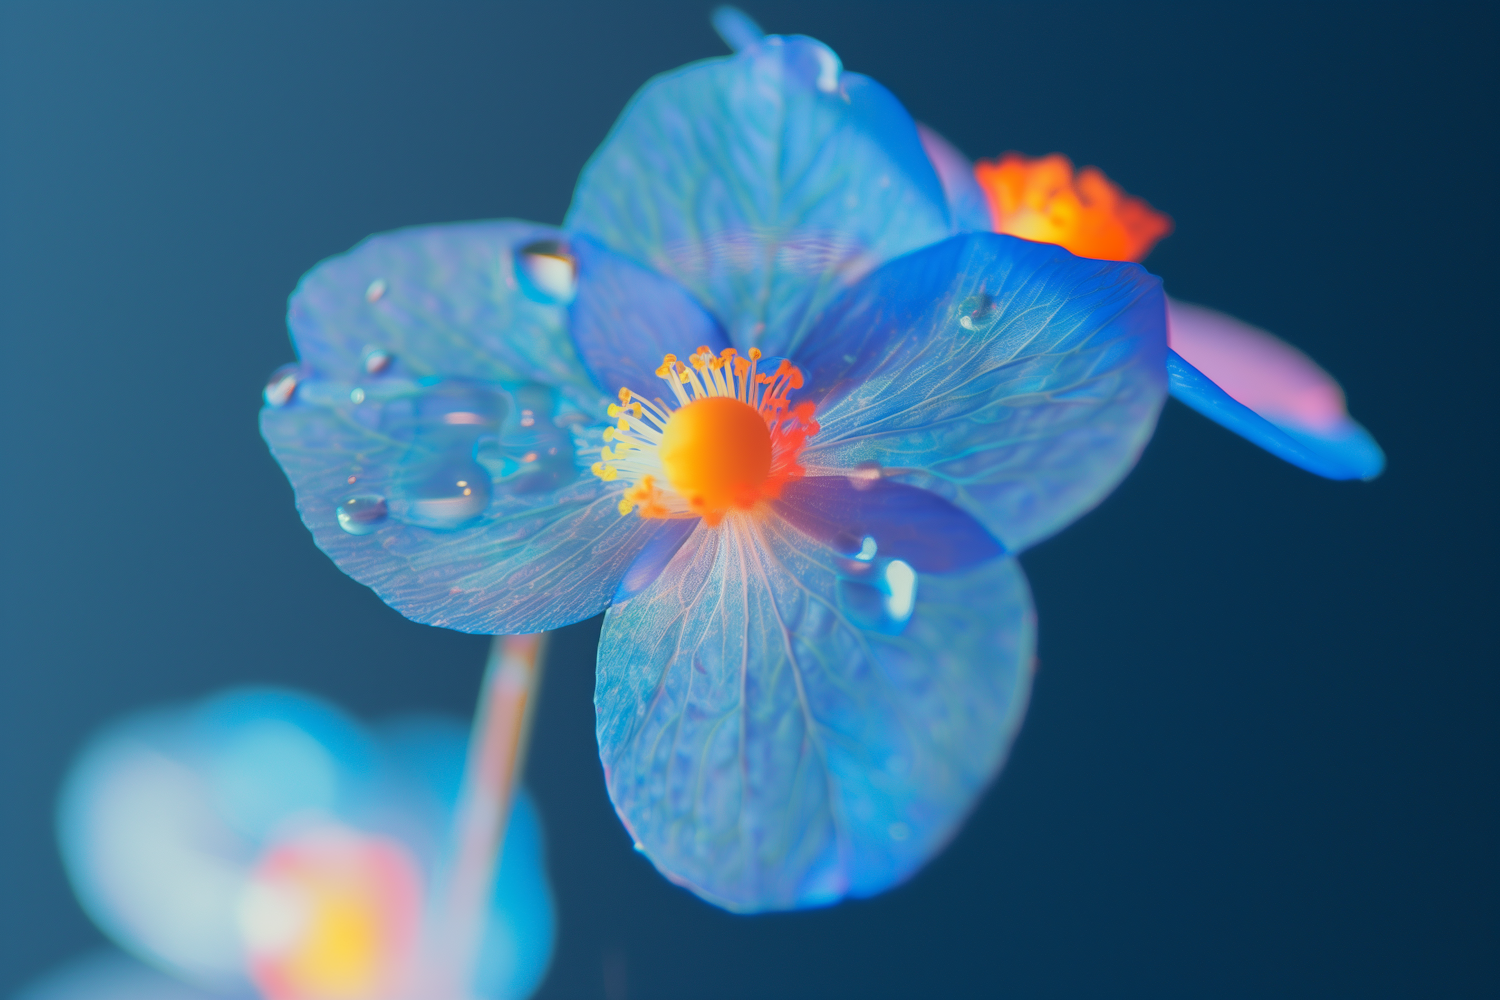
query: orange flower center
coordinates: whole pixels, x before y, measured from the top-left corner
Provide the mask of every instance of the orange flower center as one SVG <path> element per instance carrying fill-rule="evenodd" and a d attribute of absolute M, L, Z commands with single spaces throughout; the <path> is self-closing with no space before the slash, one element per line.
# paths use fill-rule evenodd
<path fill-rule="evenodd" d="M 736 398 L 705 396 L 673 412 L 664 429 L 659 449 L 669 484 L 691 504 L 713 510 L 753 504 L 770 473 L 772 457 L 771 434 L 764 419 L 756 409 Z"/>
<path fill-rule="evenodd" d="M 605 445 L 592 471 L 606 482 L 624 476 L 632 481 L 618 505 L 622 515 L 635 511 L 643 518 L 701 517 L 712 526 L 731 510 L 751 510 L 762 500 L 778 496 L 783 482 L 803 474 L 795 459 L 805 440 L 818 431 L 811 402 L 790 406 L 787 393 L 803 385 L 802 371 L 783 360 L 772 374 L 759 373 L 760 351 L 752 348 L 747 359 L 728 347 L 718 357 L 702 346 L 684 366 L 674 355 L 666 355 L 656 374 L 670 387 L 677 406 L 659 397 L 650 400 L 624 387 L 608 413 L 619 422 L 604 432 Z"/>
<path fill-rule="evenodd" d="M 1140 198 L 1129 196 L 1094 166 L 1075 172 L 1070 159 L 1058 153 L 1035 159 L 1011 152 L 996 160 L 976 162 L 975 177 L 988 199 L 994 231 L 1027 239 L 1060 245 L 1079 257 L 1138 262 L 1145 258 L 1157 242 L 1172 231 L 1173 221 Z"/>

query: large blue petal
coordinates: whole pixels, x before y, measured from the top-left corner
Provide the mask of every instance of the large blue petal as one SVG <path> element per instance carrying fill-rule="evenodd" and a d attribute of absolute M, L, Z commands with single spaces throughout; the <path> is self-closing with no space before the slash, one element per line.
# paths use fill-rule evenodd
<path fill-rule="evenodd" d="M 565 224 L 677 280 L 720 320 L 737 349 L 758 346 L 770 356 L 792 351 L 826 301 L 881 262 L 950 235 L 943 190 L 907 113 L 887 90 L 860 74 L 843 73 L 834 52 L 810 38 L 769 36 L 733 56 L 706 60 L 655 78 L 638 93 L 581 175 Z"/>
<path fill-rule="evenodd" d="M 1384 468 L 1384 455 L 1365 429 L 1349 419 L 1342 434 L 1317 434 L 1274 423 L 1233 398 L 1174 351 L 1168 352 L 1167 367 L 1171 395 L 1198 412 L 1288 462 L 1320 476 L 1336 480 L 1373 478 Z"/>
<path fill-rule="evenodd" d="M 303 279 L 291 302 L 289 321 L 301 358 L 293 391 L 269 395 L 261 420 L 263 434 L 294 488 L 299 511 L 320 548 L 344 570 L 402 613 L 419 622 L 490 634 L 540 631 L 591 616 L 604 608 L 636 553 L 660 526 L 617 513 L 622 483 L 604 484 L 586 473 L 600 445 L 605 407 L 574 349 L 563 305 L 542 303 L 516 270 L 519 250 L 559 235 L 556 230 L 513 221 L 404 230 L 371 238 L 349 253 L 323 262 Z M 388 351 L 395 360 L 372 366 L 370 350 Z"/>
<path fill-rule="evenodd" d="M 879 464 L 886 476 L 936 492 L 973 514 L 1013 553 L 1065 527 L 1108 494 L 1131 468 L 1152 432 L 1165 395 L 1166 332 L 1160 281 L 1136 265 L 1078 258 L 1055 246 L 994 234 L 965 234 L 892 262 L 862 281 L 829 310 L 796 360 L 807 373 L 807 389 L 795 399 L 815 401 L 821 429 L 801 454 L 809 476 Z"/>
<path fill-rule="evenodd" d="M 322 376 L 345 381 L 364 377 L 371 351 L 386 351 L 393 360 L 380 372 L 388 377 L 457 377 L 501 381 L 531 381 L 554 385 L 587 383 L 567 333 L 565 310 L 561 306 L 537 301 L 521 293 L 516 268 L 519 249 L 560 235 L 554 228 L 519 221 L 505 220 L 409 228 L 372 236 L 349 251 L 321 262 L 304 276 L 289 301 L 288 322 L 300 361 Z"/>
<path fill-rule="evenodd" d="M 263 409 L 260 430 L 295 488 L 298 511 L 317 544 L 344 571 L 412 620 L 469 632 L 508 634 L 542 631 L 592 616 L 604 608 L 639 550 L 661 525 L 620 514 L 617 507 L 623 483 L 605 484 L 583 470 L 591 457 L 577 432 L 555 426 L 575 413 L 549 414 L 538 405 L 530 419 L 550 432 L 544 437 L 522 427 L 514 401 L 536 391 L 525 386 L 510 392 L 488 384 L 458 383 L 457 398 L 491 395 L 507 401 L 505 418 L 492 438 L 462 436 L 472 425 L 437 426 L 426 443 L 422 421 L 409 439 L 389 430 L 384 415 L 411 403 L 408 397 L 352 403 L 343 384 L 305 382 L 288 405 Z M 521 449 L 537 439 L 556 441 L 561 455 L 526 463 Z M 454 383 L 441 383 L 415 392 L 417 401 Z M 452 488 L 459 482 L 475 492 L 466 497 Z"/>
<path fill-rule="evenodd" d="M 571 241 L 579 271 L 578 292 L 569 311 L 574 342 L 597 387 L 612 395 L 624 386 L 651 398 L 664 390 L 664 383 L 654 374 L 667 352 L 685 358 L 704 345 L 717 353 L 729 345 L 720 324 L 676 282 L 614 253 L 585 236 Z"/>
<path fill-rule="evenodd" d="M 1015 560 L 1001 557 L 955 574 L 914 574 L 903 562 L 878 560 L 863 564 L 839 558 L 776 517 L 730 516 L 718 528 L 697 530 L 653 588 L 610 610 L 601 636 L 596 701 L 600 750 L 612 801 L 639 845 L 664 874 L 714 903 L 739 912 L 816 906 L 879 892 L 909 877 L 945 844 L 1000 766 L 1022 718 L 1033 668 L 1034 614 L 1024 576 Z"/>

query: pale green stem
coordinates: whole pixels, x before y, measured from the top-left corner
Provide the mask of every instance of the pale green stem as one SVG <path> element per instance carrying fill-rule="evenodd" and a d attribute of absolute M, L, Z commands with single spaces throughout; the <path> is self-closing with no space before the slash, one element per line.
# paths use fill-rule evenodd
<path fill-rule="evenodd" d="M 532 716 L 539 687 L 546 633 L 494 637 L 476 712 L 460 794 L 454 816 L 452 853 L 432 935 L 427 942 L 426 995 L 435 1000 L 469 1000 L 473 995 L 471 985 L 483 939 L 512 805 L 521 783 Z"/>

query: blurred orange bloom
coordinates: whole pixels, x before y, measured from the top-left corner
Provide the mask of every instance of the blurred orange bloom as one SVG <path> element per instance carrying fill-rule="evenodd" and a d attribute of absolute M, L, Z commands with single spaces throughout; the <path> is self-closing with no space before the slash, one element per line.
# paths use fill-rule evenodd
<path fill-rule="evenodd" d="M 988 201 L 994 230 L 1030 240 L 1058 244 L 1078 256 L 1099 259 L 1139 262 L 1145 258 L 1156 243 L 1173 230 L 1172 219 L 1140 199 L 1128 195 L 1097 168 L 1086 167 L 1076 173 L 1070 160 L 1060 153 L 1033 159 L 1012 151 L 995 160 L 977 162 L 974 174 Z"/>

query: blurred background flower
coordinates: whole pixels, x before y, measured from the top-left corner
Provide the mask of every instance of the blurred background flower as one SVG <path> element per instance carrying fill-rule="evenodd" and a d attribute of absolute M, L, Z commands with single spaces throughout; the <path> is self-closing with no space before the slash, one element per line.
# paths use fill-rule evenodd
<path fill-rule="evenodd" d="M 402 716 L 368 729 L 324 701 L 282 689 L 236 689 L 192 705 L 137 713 L 104 729 L 81 751 L 66 780 L 58 809 L 58 834 L 69 877 L 85 910 L 120 948 L 206 994 L 279 1000 L 391 1000 L 440 996 L 431 966 L 446 956 L 445 894 L 456 860 L 455 814 L 467 751 L 466 726 L 442 716 Z M 527 794 L 518 796 L 488 906 L 472 997 L 476 1000 L 518 1000 L 534 992 L 551 958 L 555 921 L 546 875 L 541 824 Z M 121 984 L 151 978 L 125 961 L 99 959 L 62 975 L 91 982 L 113 967 Z"/>

